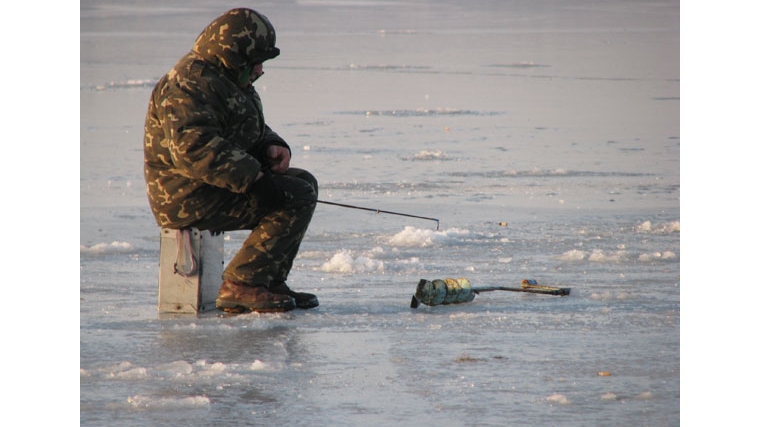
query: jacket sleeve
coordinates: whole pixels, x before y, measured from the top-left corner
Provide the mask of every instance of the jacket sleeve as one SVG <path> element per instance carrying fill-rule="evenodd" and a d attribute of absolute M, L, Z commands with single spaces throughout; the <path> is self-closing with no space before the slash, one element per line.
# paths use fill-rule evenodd
<path fill-rule="evenodd" d="M 207 81 L 192 81 L 188 79 L 180 85 L 168 87 L 167 91 L 162 97 L 158 110 L 161 116 L 172 164 L 176 173 L 191 179 L 238 193 L 243 193 L 249 190 L 261 169 L 261 162 L 236 144 L 224 137 L 229 108 L 225 103 L 224 91 Z"/>

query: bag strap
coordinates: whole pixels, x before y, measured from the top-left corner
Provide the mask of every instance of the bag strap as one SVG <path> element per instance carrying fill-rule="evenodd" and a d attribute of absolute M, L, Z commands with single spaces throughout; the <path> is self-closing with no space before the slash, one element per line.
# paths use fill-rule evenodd
<path fill-rule="evenodd" d="M 184 277 L 189 277 L 195 275 L 198 270 L 198 265 L 196 256 L 193 252 L 193 247 L 191 241 L 191 230 L 189 229 L 176 230 L 177 252 L 176 261 L 174 265 L 174 273 Z"/>

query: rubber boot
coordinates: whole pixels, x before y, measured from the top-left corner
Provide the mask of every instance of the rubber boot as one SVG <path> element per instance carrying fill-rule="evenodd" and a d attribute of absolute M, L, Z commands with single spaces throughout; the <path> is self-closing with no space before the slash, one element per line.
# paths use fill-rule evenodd
<path fill-rule="evenodd" d="M 269 285 L 269 291 L 273 293 L 273 294 L 289 296 L 295 300 L 296 307 L 300 309 L 307 309 L 317 307 L 319 304 L 317 296 L 311 293 L 297 292 L 290 289 L 284 282 Z"/>
<path fill-rule="evenodd" d="M 295 301 L 291 296 L 280 294 L 275 294 L 271 292 L 264 286 L 254 286 L 237 283 L 224 279 L 216 300 L 216 307 L 221 310 L 237 313 L 247 310 L 258 312 L 285 312 L 295 309 L 296 305 Z"/>

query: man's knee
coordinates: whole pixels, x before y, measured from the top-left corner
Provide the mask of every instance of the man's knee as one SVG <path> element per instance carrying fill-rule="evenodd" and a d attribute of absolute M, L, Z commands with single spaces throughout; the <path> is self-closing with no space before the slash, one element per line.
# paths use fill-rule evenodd
<path fill-rule="evenodd" d="M 293 168 L 294 172 L 295 172 L 294 176 L 307 182 L 311 185 L 316 195 L 318 192 L 318 182 L 315 176 L 314 176 L 309 172 L 305 170 L 301 169 Z"/>
<path fill-rule="evenodd" d="M 291 193 L 296 199 L 314 202 L 317 200 L 318 192 L 318 183 L 316 178 L 309 172 L 301 169 L 292 168 L 286 176 L 288 178 L 283 180 L 283 189 Z"/>

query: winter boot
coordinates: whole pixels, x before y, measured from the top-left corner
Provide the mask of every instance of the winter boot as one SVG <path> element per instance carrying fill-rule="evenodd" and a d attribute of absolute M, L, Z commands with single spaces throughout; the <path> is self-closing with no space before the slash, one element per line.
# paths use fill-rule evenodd
<path fill-rule="evenodd" d="M 292 310 L 296 307 L 296 303 L 292 297 L 285 295 L 272 293 L 264 286 L 256 286 L 246 285 L 234 282 L 228 280 L 224 280 L 216 300 L 216 307 L 221 310 L 237 313 L 247 310 L 259 312 L 284 312 Z"/>
<path fill-rule="evenodd" d="M 274 294 L 288 296 L 294 299 L 297 308 L 306 309 L 317 307 L 319 304 L 317 296 L 310 293 L 292 291 L 284 282 L 282 282 L 269 285 L 269 291 Z"/>

